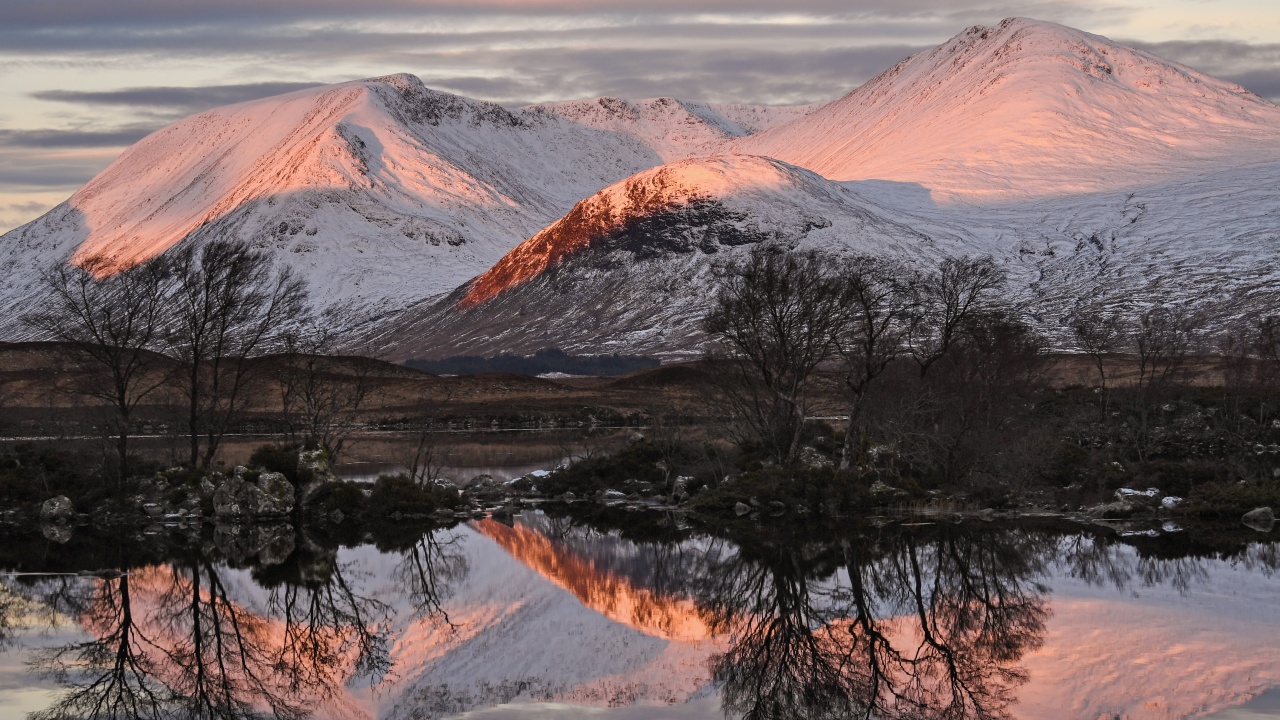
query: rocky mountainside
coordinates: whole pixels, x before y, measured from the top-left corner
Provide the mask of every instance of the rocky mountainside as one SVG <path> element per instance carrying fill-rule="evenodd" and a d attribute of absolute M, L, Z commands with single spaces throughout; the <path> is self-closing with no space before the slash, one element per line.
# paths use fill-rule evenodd
<path fill-rule="evenodd" d="M 1099 300 L 1136 307 L 1163 296 L 1203 304 L 1229 316 L 1276 299 L 1280 271 L 1280 109 L 1240 88 L 1100 37 L 1049 23 L 1013 18 L 992 27 L 972 27 L 935 49 L 912 56 L 843 98 L 819 107 L 775 108 L 607 98 L 507 109 L 430 90 L 408 75 L 319 88 L 202 113 L 149 136 L 56 210 L 0 238 L 0 336 L 13 336 L 16 319 L 31 301 L 36 270 L 52 262 L 101 252 L 126 262 L 215 235 L 249 237 L 303 271 L 321 305 L 349 301 L 363 321 L 357 329 L 396 359 L 543 349 L 684 355 L 701 347 L 698 323 L 712 294 L 716 264 L 763 242 L 834 253 L 888 253 L 925 263 L 945 254 L 990 254 L 1010 272 L 1012 296 L 1051 337 L 1062 337 L 1064 316 L 1074 305 Z"/>
<path fill-rule="evenodd" d="M 488 268 L 512 247 L 569 210 L 576 201 L 621 178 L 801 113 L 797 110 L 730 106 L 723 109 L 663 99 L 628 103 L 606 99 L 513 110 L 428 89 L 413 75 L 397 75 L 317 88 L 211 110 L 178 122 L 143 139 L 59 207 L 0 239 L 0 336 L 11 337 L 39 271 L 56 262 L 102 254 L 125 264 L 149 258 L 180 243 L 229 236 L 251 239 L 304 273 L 321 305 L 348 300 L 363 315 L 377 315 L 450 289 Z"/>
<path fill-rule="evenodd" d="M 940 227 L 930 236 L 894 219 L 893 212 L 809 171 L 768 158 L 726 155 L 666 164 L 614 184 L 577 204 L 567 215 L 524 242 L 486 272 L 444 297 L 415 307 L 381 325 L 375 340 L 395 358 L 438 357 L 464 353 L 531 352 L 551 345 L 575 352 L 677 353 L 686 352 L 699 343 L 698 323 L 714 284 L 717 261 L 742 254 L 759 243 L 778 243 L 794 248 L 825 248 L 838 252 L 891 253 L 923 258 L 964 249 L 962 239 Z"/>
<path fill-rule="evenodd" d="M 839 253 L 895 254 L 909 261 L 928 261 L 942 254 L 990 254 L 1010 272 L 1012 297 L 1025 303 L 1042 331 L 1065 341 L 1064 317 L 1077 305 L 1099 300 L 1136 307 L 1162 297 L 1190 301 L 1227 318 L 1276 301 L 1280 267 L 1280 201 L 1271 190 L 1280 179 L 1280 109 L 1231 85 L 1097 37 L 1047 23 L 1011 19 L 994 28 L 971 28 L 937 49 L 910 58 L 843 99 L 725 146 L 787 160 L 733 154 L 681 162 L 642 172 L 598 193 L 512 251 L 488 271 L 444 297 L 415 307 L 374 331 L 379 343 L 397 357 L 525 351 L 556 345 L 566 350 L 635 352 L 681 356 L 702 348 L 698 323 L 712 294 L 715 262 L 763 241 Z"/>

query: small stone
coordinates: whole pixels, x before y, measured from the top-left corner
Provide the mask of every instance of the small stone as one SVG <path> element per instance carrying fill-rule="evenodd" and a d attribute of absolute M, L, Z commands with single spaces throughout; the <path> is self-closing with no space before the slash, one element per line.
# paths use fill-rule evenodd
<path fill-rule="evenodd" d="M 747 514 L 751 512 L 752 508 L 748 505 L 742 502 L 737 502 L 734 507 L 734 511 L 737 516 L 742 516 Z"/>

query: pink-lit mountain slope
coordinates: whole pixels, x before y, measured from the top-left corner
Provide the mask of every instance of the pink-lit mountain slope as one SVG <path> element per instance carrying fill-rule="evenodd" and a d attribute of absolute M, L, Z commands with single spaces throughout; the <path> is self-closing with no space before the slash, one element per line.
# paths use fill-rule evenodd
<path fill-rule="evenodd" d="M 920 184 L 931 191 L 936 202 L 958 199 L 978 201 L 1132 189 L 1160 181 L 1200 174 L 1209 166 L 1229 165 L 1240 160 L 1280 159 L 1280 108 L 1230 83 L 1091 34 L 1050 23 L 1011 17 L 994 27 L 973 27 L 934 49 L 911 56 L 849 94 L 800 119 L 733 143 L 737 151 L 778 158 L 836 180 L 885 180 Z"/>
<path fill-rule="evenodd" d="M 172 124 L 137 143 L 62 205 L 0 239 L 0 318 L 16 319 L 31 294 L 34 277 L 51 263 L 102 254 L 126 264 L 151 257 L 181 243 L 225 236 L 244 237 L 273 250 L 307 277 L 320 304 L 349 300 L 362 315 L 382 313 L 451 288 L 488 268 L 512 247 L 570 209 L 576 201 L 630 174 L 798 114 L 796 110 L 727 106 L 723 109 L 669 100 L 580 102 L 515 110 L 430 90 L 412 75 L 399 75 L 322 87 L 211 110 Z M 0 334 L 13 334 L 13 324 L 0 320 Z M 615 109 L 599 116 L 590 107 Z"/>
<path fill-rule="evenodd" d="M 1234 86 L 1098 37 L 1046 23 L 1011 18 L 995 28 L 972 28 L 936 49 L 910 58 L 846 97 L 796 119 L 724 145 L 729 151 L 758 153 L 679 162 L 640 173 L 591 197 L 520 245 L 485 273 L 449 294 L 382 323 L 373 334 L 397 357 L 534 350 L 554 346 L 581 352 L 618 351 L 680 356 L 701 349 L 699 322 L 714 291 L 713 264 L 763 242 L 842 253 L 894 254 L 910 262 L 931 262 L 942 254 L 990 254 L 1010 273 L 1010 294 L 1049 337 L 1066 342 L 1064 319 L 1077 305 L 1100 301 L 1137 307 L 1152 301 L 1188 302 L 1220 317 L 1242 316 L 1280 300 L 1280 131 L 1280 109 Z"/>
<path fill-rule="evenodd" d="M 529 352 L 551 346 L 582 352 L 626 351 L 660 354 L 692 348 L 699 341 L 698 323 L 713 289 L 715 261 L 738 257 L 760 243 L 774 243 L 790 248 L 815 248 L 833 252 L 888 253 L 916 259 L 966 251 L 962 237 L 938 226 L 930 237 L 895 219 L 899 215 L 811 172 L 772 159 L 739 155 L 725 155 L 668 164 L 639 174 L 608 187 L 577 204 L 568 214 L 518 246 L 488 271 L 439 300 L 423 303 L 380 325 L 375 340 L 397 358 L 440 356 L 510 350 Z"/>

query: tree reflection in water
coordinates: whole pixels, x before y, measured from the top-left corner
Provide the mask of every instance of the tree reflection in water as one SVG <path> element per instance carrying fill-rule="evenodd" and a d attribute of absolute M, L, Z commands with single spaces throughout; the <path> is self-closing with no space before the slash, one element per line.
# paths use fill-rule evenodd
<path fill-rule="evenodd" d="M 391 606 L 355 589 L 364 584 L 351 581 L 352 564 L 337 562 L 332 552 L 300 561 L 296 553 L 285 566 L 255 569 L 254 578 L 268 592 L 260 608 L 228 589 L 228 568 L 201 555 L 165 566 L 140 567 L 116 578 L 72 583 L 51 583 L 43 598 L 72 614 L 92 638 L 48 649 L 32 659 L 33 670 L 65 688 L 54 705 L 32 715 L 32 720 L 159 718 L 225 719 L 270 717 L 279 719 L 304 718 L 338 699 L 338 690 L 361 678 L 376 686 L 391 669 L 388 638 L 393 616 Z M 450 543 L 429 532 L 403 554 L 403 591 L 416 605 L 416 616 L 440 616 L 444 584 L 465 569 L 448 550 Z"/>
<path fill-rule="evenodd" d="M 1040 645 L 1049 613 L 1040 577 L 1056 545 L 1042 536 L 1015 532 L 971 534 L 950 529 L 926 538 L 907 531 L 889 542 L 854 536 L 826 542 L 739 538 L 742 553 L 714 569 L 698 596 L 715 629 L 730 636 L 729 649 L 712 659 L 712 675 L 721 684 L 725 714 L 747 718 L 1004 718 L 1018 686 L 1027 679 L 1016 662 Z"/>
<path fill-rule="evenodd" d="M 465 556 L 461 550 L 461 538 L 451 530 L 442 530 L 425 534 L 402 552 L 402 559 L 396 568 L 395 575 L 414 609 L 413 618 L 438 621 L 451 628 L 455 627 L 445 610 L 444 603 L 448 596 L 449 584 L 462 578 L 468 570 Z"/>
<path fill-rule="evenodd" d="M 631 526 L 531 515 L 514 528 L 483 522 L 472 526 L 526 565 L 575 593 L 587 606 L 640 630 L 717 652 L 709 661 L 727 715 L 749 718 L 847 718 L 979 720 L 1006 717 L 1026 676 L 1018 664 L 1042 643 L 1049 614 L 1045 578 L 1068 576 L 1122 590 L 1160 584 L 1185 592 L 1210 577 L 1214 561 L 1270 576 L 1280 568 L 1280 545 L 1229 536 L 1180 534 L 1161 538 L 1123 538 L 1105 530 L 961 524 L 764 528 L 745 520 L 692 538 L 686 525 L 669 518 L 664 532 L 654 533 L 652 518 L 630 518 Z M 356 715 L 344 687 L 394 676 L 389 633 L 422 622 L 454 628 L 445 610 L 451 587 L 468 572 L 461 531 L 441 530 L 422 534 L 403 528 L 378 542 L 377 570 L 349 558 L 375 558 L 367 549 L 339 561 L 336 546 L 325 549 L 299 533 L 287 561 L 253 564 L 203 551 L 158 549 L 125 575 L 95 578 L 48 576 L 0 585 L 0 646 L 37 618 L 71 617 L 91 636 L 35 653 L 33 669 L 64 687 L 53 706 L 32 715 L 37 720 L 72 718 L 290 718 Z M 108 561 L 130 569 L 129 556 L 122 550 Z"/>

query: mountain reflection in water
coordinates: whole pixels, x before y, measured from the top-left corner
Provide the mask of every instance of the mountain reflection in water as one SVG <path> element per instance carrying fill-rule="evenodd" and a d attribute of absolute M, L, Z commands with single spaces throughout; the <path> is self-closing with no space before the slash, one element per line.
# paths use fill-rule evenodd
<path fill-rule="evenodd" d="M 490 520 L 418 533 L 403 529 L 343 549 L 283 525 L 292 542 L 260 543 L 256 553 L 222 535 L 196 543 L 176 537 L 157 547 L 109 537 L 61 547 L 31 537 L 14 539 L 2 560 L 15 571 L 40 572 L 94 569 L 106 562 L 128 572 L 120 576 L 15 575 L 0 586 L 0 646 L 22 658 L 34 679 L 60 688 L 52 705 L 31 712 L 32 718 L 435 718 L 522 701 L 604 706 L 671 705 L 714 696 L 726 716 L 750 718 L 1097 718 L 1103 712 L 1129 717 L 1185 717 L 1238 703 L 1280 681 L 1276 660 L 1246 655 L 1230 660 L 1231 643 L 1250 633 L 1261 648 L 1275 641 L 1280 616 L 1274 592 L 1278 545 L 1222 533 L 1200 546 L 1190 536 L 1124 539 L 1107 530 L 978 524 L 813 526 L 767 529 L 748 522 L 692 532 L 670 517 L 623 518 L 623 526 L 529 512 L 509 527 Z M 1080 652 L 1099 653 L 1101 628 L 1121 644 L 1146 616 L 1194 626 L 1195 634 L 1147 651 L 1143 660 L 1091 675 Z M 1172 695 L 1176 683 L 1151 682 L 1143 663 L 1182 662 L 1189 647 L 1211 685 Z M 1196 596 L 1218 590 L 1223 627 L 1236 623 L 1236 635 L 1215 639 Z M 56 617 L 72 618 L 79 631 L 59 642 L 32 641 Z M 1053 691 L 1065 682 L 1075 695 L 1068 708 Z M 1115 628 L 1111 615 L 1126 617 L 1127 626 Z"/>

